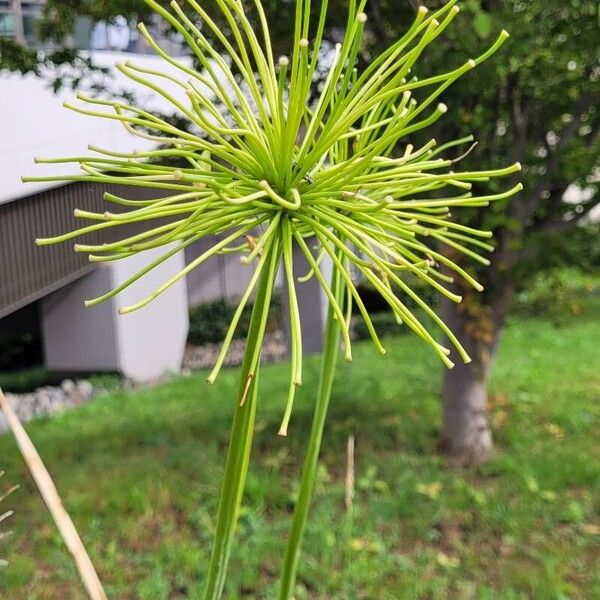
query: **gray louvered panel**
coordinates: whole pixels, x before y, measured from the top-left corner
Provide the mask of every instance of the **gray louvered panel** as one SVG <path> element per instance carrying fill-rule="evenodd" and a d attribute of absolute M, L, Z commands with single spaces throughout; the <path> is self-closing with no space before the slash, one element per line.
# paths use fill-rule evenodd
<path fill-rule="evenodd" d="M 72 242 L 39 248 L 34 243 L 35 237 L 48 237 L 66 232 L 83 225 L 83 221 L 74 217 L 72 212 L 76 208 L 101 213 L 109 208 L 102 196 L 104 190 L 133 199 L 144 199 L 166 195 L 161 190 L 155 191 L 149 188 L 136 188 L 116 185 L 104 186 L 82 183 L 75 183 L 43 191 L 5 204 L 0 205 L 0 318 L 72 281 L 88 272 L 93 266 L 89 264 L 85 255 L 73 253 Z M 114 240 L 136 233 L 132 227 L 115 227 L 103 232 L 95 232 L 86 236 L 85 243 L 95 243 Z M 144 225 L 138 225 L 135 230 L 140 230 Z"/>

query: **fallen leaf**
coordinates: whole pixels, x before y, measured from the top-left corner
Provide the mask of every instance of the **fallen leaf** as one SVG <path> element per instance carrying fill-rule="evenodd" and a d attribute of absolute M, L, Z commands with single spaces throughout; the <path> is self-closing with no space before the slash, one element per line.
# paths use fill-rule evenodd
<path fill-rule="evenodd" d="M 547 432 L 555 438 L 558 439 L 562 439 L 564 436 L 564 432 L 561 427 L 553 423 L 550 422 L 545 424 L 545 428 Z"/>
<path fill-rule="evenodd" d="M 434 500 L 438 498 L 442 487 L 442 483 L 438 481 L 427 484 L 421 483 L 417 484 L 416 488 L 416 492 L 427 497 L 430 499 Z"/>
<path fill-rule="evenodd" d="M 460 558 L 456 557 L 449 556 L 443 552 L 438 552 L 436 559 L 438 564 L 443 567 L 448 568 L 457 568 L 460 564 Z"/>
<path fill-rule="evenodd" d="M 581 526 L 581 531 L 589 535 L 599 535 L 600 537 L 600 526 L 595 524 L 590 523 L 586 523 Z"/>
<path fill-rule="evenodd" d="M 539 485 L 536 479 L 530 476 L 527 476 L 525 482 L 528 490 L 533 493 L 537 493 L 539 490 Z"/>
<path fill-rule="evenodd" d="M 384 548 L 382 544 L 378 542 L 373 542 L 368 540 L 364 538 L 355 538 L 351 540 L 351 546 L 352 550 L 357 551 L 365 551 L 377 554 L 382 552 Z"/>

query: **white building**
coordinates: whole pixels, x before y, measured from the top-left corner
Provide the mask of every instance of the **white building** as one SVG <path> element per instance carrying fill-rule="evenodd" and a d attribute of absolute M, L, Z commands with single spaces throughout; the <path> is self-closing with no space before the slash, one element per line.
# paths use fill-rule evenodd
<path fill-rule="evenodd" d="M 75 93 L 68 88 L 55 95 L 44 78 L 0 72 L 0 232 L 0 339 L 32 321 L 39 321 L 43 340 L 45 364 L 48 370 L 67 373 L 76 372 L 118 371 L 136 380 L 152 379 L 167 371 L 179 371 L 188 331 L 188 306 L 218 298 L 239 296 L 247 286 L 252 270 L 232 255 L 219 256 L 190 273 L 187 278 L 140 312 L 117 317 L 117 307 L 143 297 L 205 250 L 212 240 L 200 240 L 142 279 L 115 300 L 91 309 L 84 309 L 83 300 L 100 295 L 123 281 L 154 258 L 154 252 L 94 267 L 82 255 L 74 253 L 70 244 L 37 248 L 33 239 L 55 235 L 72 230 L 78 225 L 72 211 L 76 208 L 98 212 L 106 211 L 102 195 L 107 188 L 80 182 L 61 186 L 53 183 L 22 184 L 21 175 L 76 174 L 66 165 L 35 165 L 35 156 L 56 157 L 88 154 L 88 143 L 121 151 L 132 151 L 150 143 L 130 134 L 116 121 L 88 117 L 62 108 L 65 100 L 72 101 Z M 73 42 L 101 66 L 110 67 L 122 60 L 131 60 L 142 67 L 169 70 L 169 64 L 152 54 L 124 19 L 109 26 L 79 21 Z M 43 0 L 0 0 L 0 35 L 8 35 L 25 44 L 36 46 L 33 24 L 43 5 Z M 303 311 L 303 338 L 306 352 L 320 349 L 326 302 L 315 278 L 298 290 Z M 165 114 L 169 109 L 160 97 L 136 86 L 136 104 Z M 131 81 L 114 69 L 105 86 L 115 91 L 131 88 Z M 155 197 L 150 189 L 124 188 L 120 194 L 132 198 Z M 178 53 L 178 39 L 160 39 L 160 44 L 171 54 Z M 187 101 L 174 83 L 168 93 Z M 93 234 L 89 240 L 108 241 Z M 109 186 L 114 193 L 120 186 Z"/>
<path fill-rule="evenodd" d="M 0 338 L 29 320 L 40 320 L 47 369 L 61 372 L 86 371 L 118 371 L 135 379 L 149 379 L 180 368 L 188 330 L 188 299 L 195 304 L 211 299 L 240 295 L 250 277 L 249 269 L 232 257 L 222 257 L 193 273 L 188 282 L 182 281 L 141 312 L 118 318 L 114 301 L 93 309 L 84 309 L 83 300 L 102 294 L 154 259 L 152 253 L 97 267 L 88 264 L 86 258 L 74 253 L 71 244 L 41 248 L 34 246 L 34 238 L 67 232 L 79 225 L 73 215 L 74 208 L 103 211 L 102 187 L 87 184 L 21 183 L 21 175 L 76 174 L 69 165 L 35 165 L 35 156 L 55 157 L 88 154 L 87 143 L 128 152 L 152 143 L 131 135 L 116 121 L 88 117 L 62 108 L 64 100 L 73 100 L 74 92 L 68 88 L 55 95 L 46 79 L 15 73 L 0 73 L 0 299 Z M 109 67 L 127 58 L 146 68 L 169 69 L 163 60 L 149 54 L 124 23 L 119 28 L 99 26 L 93 29 L 84 25 L 78 26 L 78 37 L 97 46 L 108 45 L 122 50 L 90 50 L 94 63 Z M 9 35 L 24 43 L 35 44 L 32 23 L 41 8 L 41 2 L 0 2 L 0 35 Z M 139 282 L 116 301 L 119 305 L 150 292 L 199 253 L 203 244 L 197 244 L 169 261 Z M 168 109 L 160 97 L 136 88 L 137 102 L 149 110 L 164 112 Z M 106 84 L 112 91 L 131 88 L 130 81 L 114 69 Z M 130 197 L 153 197 L 152 191 L 127 188 Z M 181 97 L 181 90 L 174 85 L 168 92 Z"/>

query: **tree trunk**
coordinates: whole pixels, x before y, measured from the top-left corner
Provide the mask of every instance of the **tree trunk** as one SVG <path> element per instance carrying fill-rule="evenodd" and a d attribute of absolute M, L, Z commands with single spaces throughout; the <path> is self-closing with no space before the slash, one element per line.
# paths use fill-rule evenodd
<path fill-rule="evenodd" d="M 493 445 L 492 434 L 489 423 L 487 404 L 487 382 L 484 375 L 479 370 L 483 365 L 464 366 L 448 371 L 444 374 L 443 391 L 443 413 L 442 448 L 459 464 L 475 464 L 483 462 L 491 455 Z"/>
<path fill-rule="evenodd" d="M 462 305 L 458 305 L 448 300 L 444 300 L 442 306 L 442 318 L 464 345 L 472 360 L 468 365 L 454 352 L 451 357 L 456 367 L 444 371 L 442 392 L 443 418 L 441 441 L 441 448 L 462 464 L 478 463 L 486 460 L 491 454 L 493 445 L 492 434 L 489 423 L 487 401 L 487 387 L 493 353 L 492 348 L 481 340 L 473 339 L 472 317 Z"/>
<path fill-rule="evenodd" d="M 506 315 L 512 300 L 513 287 L 509 285 L 501 289 L 490 305 L 480 304 L 480 297 L 462 290 L 464 300 L 460 305 L 445 299 L 441 303 L 442 318 L 463 344 L 472 360 L 466 365 L 454 350 L 450 356 L 457 366 L 444 372 L 442 389 L 443 417 L 441 440 L 441 448 L 452 456 L 455 461 L 461 464 L 475 464 L 483 462 L 490 457 L 493 449 L 493 439 L 489 421 L 488 402 L 488 383 L 500 335 L 504 326 Z"/>

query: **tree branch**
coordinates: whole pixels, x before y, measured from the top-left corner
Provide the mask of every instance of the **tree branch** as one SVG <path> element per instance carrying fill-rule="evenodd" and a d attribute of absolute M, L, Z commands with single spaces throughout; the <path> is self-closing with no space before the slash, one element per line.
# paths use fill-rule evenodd
<path fill-rule="evenodd" d="M 582 96 L 576 104 L 573 111 L 573 120 L 567 125 L 559 136 L 560 138 L 553 153 L 557 153 L 563 149 L 573 137 L 581 125 L 583 115 L 590 111 L 592 106 L 596 106 L 600 99 L 597 94 L 587 93 L 582 95 Z"/>

